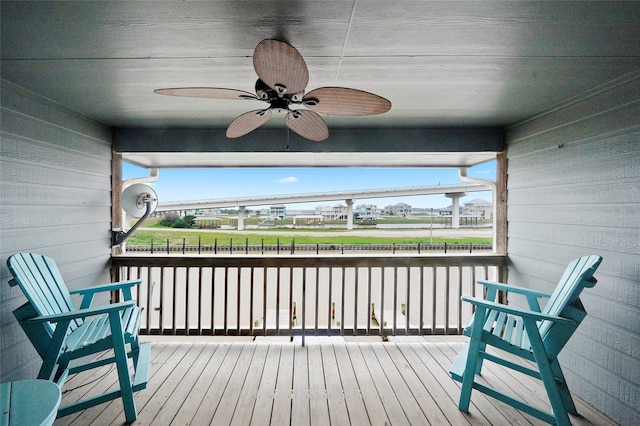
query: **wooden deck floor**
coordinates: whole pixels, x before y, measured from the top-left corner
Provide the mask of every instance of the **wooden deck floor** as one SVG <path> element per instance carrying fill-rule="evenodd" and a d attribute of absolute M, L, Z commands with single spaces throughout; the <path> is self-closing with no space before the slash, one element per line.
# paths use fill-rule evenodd
<path fill-rule="evenodd" d="M 306 346 L 278 339 L 247 341 L 153 341 L 149 386 L 135 395 L 139 414 L 134 425 L 363 425 L 423 425 L 432 424 L 473 425 L 480 424 L 503 425 L 536 425 L 544 423 L 475 391 L 469 414 L 463 414 L 456 408 L 460 385 L 449 377 L 448 369 L 465 339 L 457 337 L 391 338 L 388 343 L 370 338 L 346 342 L 340 338 L 306 338 Z M 541 384 L 527 377 L 511 376 L 498 366 L 487 363 L 482 377 L 491 384 L 518 393 L 524 399 L 548 407 Z M 58 420 L 54 425 L 119 425 L 125 422 L 120 399 Z M 63 402 L 72 401 L 87 393 L 100 392 L 115 385 L 116 373 L 105 367 L 92 375 L 76 376 L 68 381 L 66 388 L 73 388 L 85 382 L 89 385 L 64 393 Z M 572 416 L 573 425 L 604 425 L 613 423 L 576 398 L 580 416 Z"/>

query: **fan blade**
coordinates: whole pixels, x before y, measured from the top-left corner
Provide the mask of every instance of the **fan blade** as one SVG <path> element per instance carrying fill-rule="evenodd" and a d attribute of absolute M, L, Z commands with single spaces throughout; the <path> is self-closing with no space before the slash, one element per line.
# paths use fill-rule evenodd
<path fill-rule="evenodd" d="M 250 111 L 239 116 L 230 124 L 225 135 L 229 138 L 237 138 L 246 135 L 268 121 L 272 115 L 271 109 L 265 109 L 263 110 L 256 110 Z"/>
<path fill-rule="evenodd" d="M 258 99 L 256 95 L 252 93 L 240 90 L 220 88 L 200 87 L 186 87 L 184 88 L 173 88 L 157 89 L 153 92 L 161 95 L 204 98 L 229 99 Z"/>
<path fill-rule="evenodd" d="M 332 115 L 355 116 L 373 115 L 385 113 L 391 108 L 391 102 L 385 98 L 371 93 L 355 89 L 339 87 L 322 87 L 313 90 L 305 95 L 303 99 L 303 104 L 314 111 Z"/>
<path fill-rule="evenodd" d="M 309 110 L 300 109 L 298 110 L 290 111 L 285 118 L 286 125 L 297 134 L 307 139 L 314 141 L 321 141 L 327 139 L 329 135 L 329 131 L 325 121 L 319 114 Z"/>
<path fill-rule="evenodd" d="M 272 39 L 266 39 L 259 43 L 254 52 L 253 59 L 254 68 L 259 78 L 263 81 L 271 88 L 277 91 L 280 96 L 287 94 L 292 95 L 304 91 L 309 81 L 309 76 L 308 69 L 304 60 L 300 53 L 292 46 L 285 42 Z"/>

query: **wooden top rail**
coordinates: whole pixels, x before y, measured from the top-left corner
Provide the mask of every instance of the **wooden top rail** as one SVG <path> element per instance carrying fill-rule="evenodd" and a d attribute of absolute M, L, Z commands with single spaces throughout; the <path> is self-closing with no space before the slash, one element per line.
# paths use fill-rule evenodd
<path fill-rule="evenodd" d="M 231 255 L 138 255 L 125 254 L 112 257 L 112 267 L 129 267 L 133 266 L 148 267 L 291 267 L 431 267 L 454 266 L 507 266 L 507 256 L 496 254 L 468 254 L 416 255 L 412 256 L 396 255 L 376 255 L 302 256 L 292 255 L 288 256 L 248 255 L 241 254 Z"/>

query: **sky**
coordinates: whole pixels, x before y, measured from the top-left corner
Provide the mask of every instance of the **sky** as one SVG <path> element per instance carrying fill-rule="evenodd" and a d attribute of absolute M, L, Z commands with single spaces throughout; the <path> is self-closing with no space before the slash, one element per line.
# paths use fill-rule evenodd
<path fill-rule="evenodd" d="M 462 184 L 457 177 L 457 169 L 405 168 L 227 168 L 183 169 L 161 169 L 158 180 L 151 184 L 158 196 L 159 202 L 225 199 L 240 197 L 282 195 L 345 191 L 353 190 L 399 188 L 423 186 Z M 375 204 L 380 208 L 393 204 L 404 202 L 415 208 L 440 208 L 450 206 L 452 200 L 442 195 L 430 195 L 426 196 L 396 197 L 380 199 L 356 199 L 354 205 Z M 495 160 L 468 169 L 468 176 L 486 179 L 495 180 L 496 172 Z M 149 170 L 123 162 L 123 179 L 136 178 L 149 176 Z M 287 205 L 288 210 L 312 210 L 317 205 L 333 205 L 339 203 L 345 204 L 343 199 L 335 202 L 300 203 Z M 461 199 L 461 203 L 478 198 L 491 202 L 491 191 L 470 193 Z"/>

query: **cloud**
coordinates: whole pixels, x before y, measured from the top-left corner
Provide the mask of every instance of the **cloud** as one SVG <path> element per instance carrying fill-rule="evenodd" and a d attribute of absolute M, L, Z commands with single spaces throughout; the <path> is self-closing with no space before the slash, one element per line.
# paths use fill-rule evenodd
<path fill-rule="evenodd" d="M 287 184 L 290 183 L 294 183 L 298 181 L 299 180 L 297 177 L 292 176 L 288 177 L 282 178 L 276 181 L 279 183 Z"/>

